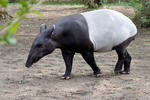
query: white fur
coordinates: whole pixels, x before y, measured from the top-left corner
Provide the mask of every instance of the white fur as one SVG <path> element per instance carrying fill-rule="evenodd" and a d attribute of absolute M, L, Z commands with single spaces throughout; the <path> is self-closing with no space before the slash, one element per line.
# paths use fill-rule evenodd
<path fill-rule="evenodd" d="M 101 9 L 103 10 L 98 10 L 82 13 L 81 14 L 83 15 L 87 22 L 88 26 L 90 39 L 94 45 L 94 50 L 99 52 L 103 52 L 112 50 L 113 47 L 118 45 L 122 43 L 124 41 L 128 39 L 128 38 L 133 36 L 136 35 L 137 31 L 135 24 L 127 17 L 122 14 L 122 13 L 112 10 L 106 9 Z"/>

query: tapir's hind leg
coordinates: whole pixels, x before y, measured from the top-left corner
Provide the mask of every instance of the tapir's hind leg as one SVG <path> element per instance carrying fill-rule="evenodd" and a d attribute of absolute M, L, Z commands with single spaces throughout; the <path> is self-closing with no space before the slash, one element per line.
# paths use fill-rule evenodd
<path fill-rule="evenodd" d="M 125 74 L 129 74 L 130 70 L 131 57 L 126 48 L 117 48 L 116 51 L 118 55 L 118 60 L 115 68 L 115 72 L 116 74 L 120 73 Z M 122 71 L 122 67 L 124 63 L 124 71 Z"/>
<path fill-rule="evenodd" d="M 128 39 L 119 45 L 113 48 L 114 51 L 115 49 L 118 55 L 118 60 L 114 71 L 116 74 L 121 73 L 125 74 L 129 74 L 130 70 L 131 57 L 126 48 L 127 48 L 131 41 L 135 39 L 135 36 L 129 38 Z M 122 67 L 124 63 L 124 71 L 122 71 Z"/>
<path fill-rule="evenodd" d="M 124 69 L 123 73 L 128 74 L 130 73 L 130 67 L 131 59 L 132 59 L 130 55 L 126 49 L 126 52 L 124 62 Z"/>
<path fill-rule="evenodd" d="M 135 37 L 132 37 L 130 38 L 121 44 L 113 48 L 115 51 L 116 49 L 116 51 L 118 55 L 118 60 L 114 71 L 116 74 L 121 73 L 125 74 L 129 74 L 130 70 L 131 57 L 127 50 L 128 49 L 126 49 L 129 44 L 134 38 Z M 122 67 L 124 63 L 124 71 L 122 71 Z"/>
<path fill-rule="evenodd" d="M 115 74 L 121 73 L 122 71 L 122 67 L 124 63 L 125 55 L 125 53 L 126 49 L 122 48 L 116 48 L 116 51 L 118 56 L 118 60 L 116 64 L 114 72 L 115 72 Z"/>
<path fill-rule="evenodd" d="M 93 52 L 90 52 L 89 51 L 81 53 L 82 56 L 86 62 L 90 65 L 94 72 L 94 76 L 98 77 L 99 75 L 100 77 L 101 72 L 97 65 L 96 64 L 94 57 L 94 56 Z"/>
<path fill-rule="evenodd" d="M 71 69 L 72 71 L 72 66 L 73 58 L 75 53 L 74 52 L 66 51 L 62 50 L 62 55 L 65 62 L 66 68 L 65 74 L 61 77 L 64 79 L 70 79 Z"/>

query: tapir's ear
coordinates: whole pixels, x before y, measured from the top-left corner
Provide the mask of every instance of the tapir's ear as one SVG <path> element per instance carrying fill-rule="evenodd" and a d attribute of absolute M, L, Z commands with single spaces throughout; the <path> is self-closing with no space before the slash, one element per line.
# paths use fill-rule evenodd
<path fill-rule="evenodd" d="M 48 27 L 44 24 L 41 24 L 40 28 L 40 32 L 41 32 L 47 28 Z"/>
<path fill-rule="evenodd" d="M 52 25 L 48 27 L 46 31 L 47 31 L 49 37 L 50 36 L 51 38 L 52 33 L 54 30 L 54 25 Z"/>

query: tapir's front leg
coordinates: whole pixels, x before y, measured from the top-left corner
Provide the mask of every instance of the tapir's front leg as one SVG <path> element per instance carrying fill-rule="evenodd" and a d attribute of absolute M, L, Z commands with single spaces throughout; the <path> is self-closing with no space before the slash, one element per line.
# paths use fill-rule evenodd
<path fill-rule="evenodd" d="M 62 55 L 65 62 L 66 68 L 65 74 L 61 77 L 64 79 L 70 79 L 71 69 L 72 71 L 72 65 L 73 59 L 75 52 L 68 51 L 62 50 L 60 51 L 62 51 Z"/>
<path fill-rule="evenodd" d="M 90 65 L 94 72 L 94 74 L 93 72 L 94 76 L 99 77 L 101 73 L 101 71 L 98 67 L 95 61 L 93 52 L 88 51 L 86 52 L 82 52 L 81 54 L 85 61 Z"/>

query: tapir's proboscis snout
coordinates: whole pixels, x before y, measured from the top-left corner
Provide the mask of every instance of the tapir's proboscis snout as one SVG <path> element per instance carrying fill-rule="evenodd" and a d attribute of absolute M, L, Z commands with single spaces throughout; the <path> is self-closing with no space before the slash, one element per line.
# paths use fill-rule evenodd
<path fill-rule="evenodd" d="M 97 65 L 95 61 L 94 54 L 94 52 L 105 52 L 115 50 L 118 56 L 118 59 L 114 69 L 115 74 L 129 74 L 130 72 L 131 57 L 127 49 L 128 45 L 130 44 L 132 40 L 134 40 L 137 33 L 137 29 L 134 23 L 127 17 L 121 13 L 113 10 L 107 9 L 101 9 L 99 10 L 98 10 L 76 14 L 71 15 L 63 17 L 58 20 L 52 25 L 48 27 L 44 24 L 41 25 L 40 29 L 40 33 L 36 38 L 32 44 L 32 46 L 26 63 L 26 67 L 30 67 L 34 63 L 35 63 L 43 57 L 49 54 L 57 48 L 59 48 L 60 49 L 66 66 L 66 70 L 63 76 L 61 77 L 64 79 L 70 79 L 71 75 L 72 66 L 73 60 L 75 53 L 80 53 L 83 58 L 89 65 L 92 68 L 94 76 L 98 77 L 99 76 L 101 75 L 101 70 Z"/>
<path fill-rule="evenodd" d="M 32 63 L 35 63 L 41 58 L 43 57 L 38 56 L 38 53 L 37 56 L 35 56 L 29 55 L 27 59 L 26 64 L 25 66 L 29 68 L 30 67 L 34 64 Z"/>
<path fill-rule="evenodd" d="M 38 60 L 39 56 L 38 58 L 39 54 L 38 56 L 38 51 L 34 51 L 32 47 L 31 49 L 26 62 L 26 67 L 28 67 L 28 68 L 32 66 L 34 62 L 35 64 L 39 59 Z"/>
<path fill-rule="evenodd" d="M 32 66 L 33 62 L 33 60 L 32 62 L 30 57 L 28 57 L 26 62 L 25 66 L 29 68 L 30 67 Z"/>

